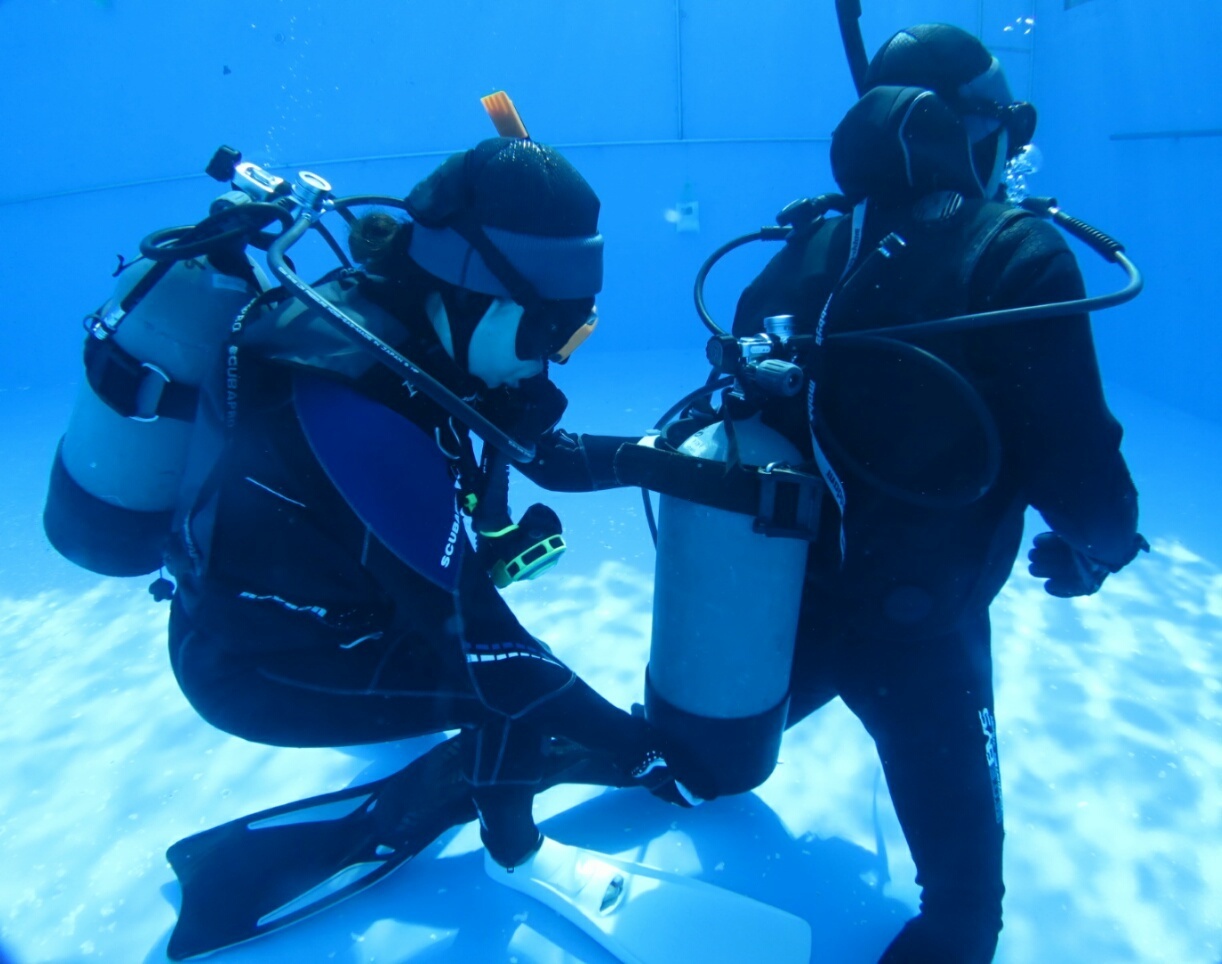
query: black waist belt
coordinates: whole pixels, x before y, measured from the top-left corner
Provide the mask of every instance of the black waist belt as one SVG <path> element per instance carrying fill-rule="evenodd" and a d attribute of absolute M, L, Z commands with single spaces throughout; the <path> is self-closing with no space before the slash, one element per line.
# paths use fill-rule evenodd
<path fill-rule="evenodd" d="M 661 450 L 638 444 L 625 444 L 618 449 L 614 461 L 615 475 L 623 485 L 639 487 L 702 505 L 751 516 L 755 531 L 771 536 L 796 538 L 812 541 L 817 537 L 819 512 L 824 486 L 821 478 L 786 467 L 760 467 L 736 465 Z"/>

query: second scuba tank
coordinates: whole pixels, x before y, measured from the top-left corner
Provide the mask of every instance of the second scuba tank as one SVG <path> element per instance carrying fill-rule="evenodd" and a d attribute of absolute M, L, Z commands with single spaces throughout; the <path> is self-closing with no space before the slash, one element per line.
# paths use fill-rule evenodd
<path fill-rule="evenodd" d="M 685 783 L 702 798 L 747 791 L 761 784 L 775 768 L 788 709 L 788 691 L 808 545 L 804 539 L 767 536 L 755 530 L 751 516 L 663 495 L 659 507 L 652 645 L 646 680 L 646 716 L 665 733 Z M 695 458 L 729 461 L 734 448 L 740 462 L 762 466 L 803 461 L 798 448 L 755 416 L 729 423 L 719 422 L 691 435 L 678 450 Z"/>
<path fill-rule="evenodd" d="M 56 453 L 43 522 L 49 541 L 62 556 L 90 571 L 109 576 L 136 576 L 156 571 L 162 565 L 162 549 L 169 528 L 193 426 L 196 389 L 217 361 L 234 316 L 256 293 L 245 280 L 220 272 L 202 257 L 175 261 L 167 270 L 160 262 L 144 262 L 123 271 L 113 297 L 89 320 L 85 351 L 86 379 L 82 382 L 70 421 Z M 164 272 L 125 314 L 118 308 L 153 271 Z"/>

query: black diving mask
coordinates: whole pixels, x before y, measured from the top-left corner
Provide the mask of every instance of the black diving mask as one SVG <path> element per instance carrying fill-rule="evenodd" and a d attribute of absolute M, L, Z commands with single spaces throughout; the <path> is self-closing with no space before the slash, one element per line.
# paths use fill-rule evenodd
<path fill-rule="evenodd" d="M 1037 122 L 1037 110 L 1031 103 L 1023 101 L 1001 104 L 993 101 L 962 98 L 954 106 L 960 113 L 983 117 L 996 121 L 1008 132 L 1007 160 L 1013 159 L 1033 140 Z"/>
<path fill-rule="evenodd" d="M 592 299 L 576 299 L 561 301 L 537 301 L 526 309 L 517 336 L 515 350 L 518 357 L 544 359 L 557 364 L 565 364 L 578 347 L 592 334 L 598 320 L 597 310 Z"/>

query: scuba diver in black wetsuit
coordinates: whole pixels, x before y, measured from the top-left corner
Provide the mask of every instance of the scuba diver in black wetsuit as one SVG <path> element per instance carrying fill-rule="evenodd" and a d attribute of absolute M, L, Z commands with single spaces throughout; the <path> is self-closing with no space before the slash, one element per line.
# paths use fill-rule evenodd
<path fill-rule="evenodd" d="M 510 462 L 544 487 L 582 492 L 617 485 L 612 456 L 627 439 L 568 434 L 556 428 L 566 400 L 547 378 L 548 362 L 563 363 L 594 328 L 603 269 L 598 197 L 558 152 L 529 140 L 515 115 L 498 117 L 484 100 L 503 135 L 448 159 L 405 198 L 334 197 L 322 177 L 303 171 L 292 185 L 222 147 L 207 172 L 232 186 L 198 225 L 155 232 L 140 244 L 145 263 L 120 264 L 117 293 L 86 321 L 86 380 L 54 465 L 43 524 L 50 541 L 66 558 L 97 573 L 132 576 L 169 569 L 149 590 L 171 604 L 168 650 L 180 688 L 204 720 L 253 742 L 296 747 L 365 744 L 454 729 L 461 731 L 389 776 L 240 818 L 177 841 L 166 854 L 182 886 L 182 907 L 166 953 L 179 961 L 266 935 L 361 891 L 419 854 L 441 833 L 478 817 L 490 878 L 544 902 L 626 960 L 671 961 L 670 947 L 749 945 L 777 962 L 809 959 L 810 927 L 798 917 L 705 884 L 544 838 L 532 819 L 533 796 L 561 782 L 644 788 L 674 805 L 694 806 L 700 798 L 675 778 L 657 727 L 606 702 L 519 624 L 496 589 L 549 569 L 564 546 L 554 512 L 535 504 L 514 524 L 506 504 Z M 344 265 L 311 287 L 298 278 L 286 252 L 315 230 Z M 321 220 L 333 211 L 348 219 L 354 268 Z M 282 288 L 272 289 L 246 250 L 261 247 Z M 372 205 L 406 210 L 410 222 L 380 212 L 357 220 L 349 208 Z"/>
<path fill-rule="evenodd" d="M 540 839 L 530 816 L 545 738 L 559 736 L 614 757 L 629 783 L 639 778 L 666 796 L 665 765 L 651 728 L 604 701 L 519 624 L 496 588 L 550 566 L 563 545 L 554 512 L 536 504 L 514 525 L 505 504 L 509 459 L 487 444 L 478 464 L 466 428 L 429 398 L 405 388 L 401 378 L 351 347 L 295 299 L 246 314 L 232 343 L 228 394 L 204 392 L 203 417 L 220 430 L 201 443 L 207 469 L 178 523 L 170 636 L 174 670 L 187 698 L 214 726 L 258 742 L 289 746 L 331 746 L 379 742 L 456 728 L 468 731 L 465 762 L 490 854 L 510 867 L 530 854 Z M 451 158 L 412 191 L 406 202 L 410 223 L 375 213 L 356 223 L 350 244 L 364 270 L 347 272 L 316 289 L 516 438 L 534 440 L 536 456 L 518 467 L 545 487 L 589 491 L 615 482 L 596 468 L 599 440 L 556 431 L 566 400 L 546 377 L 548 360 L 563 362 L 593 327 L 602 271 L 597 197 L 577 171 L 555 150 L 521 138 L 496 138 Z M 479 549 L 468 546 L 459 505 L 471 512 Z"/>
<path fill-rule="evenodd" d="M 882 956 L 885 962 L 982 962 L 992 959 L 1001 928 L 1003 815 L 992 688 L 989 606 L 1009 576 L 1020 546 L 1025 508 L 1035 507 L 1053 531 L 1036 537 L 1029 568 L 1054 596 L 1088 595 L 1148 546 L 1137 532 L 1137 498 L 1120 449 L 1121 429 L 1105 403 L 1087 314 L 1072 309 L 1021 322 L 920 327 L 926 320 L 1083 299 L 1085 290 L 1075 259 L 1059 233 L 1041 219 L 998 200 L 1005 164 L 1031 141 L 1035 116 L 1030 104 L 1015 104 L 998 62 L 976 38 L 955 26 L 920 25 L 895 34 L 868 65 L 859 99 L 834 133 L 831 164 L 852 212 L 802 225 L 740 298 L 733 335 L 761 333 L 765 318 L 783 315 L 818 344 L 807 393 L 766 403 L 763 416 L 822 466 L 828 489 L 844 498 L 823 500 L 822 537 L 811 546 L 793 664 L 788 725 L 793 725 L 839 695 L 873 736 L 922 889 L 920 910 Z"/>

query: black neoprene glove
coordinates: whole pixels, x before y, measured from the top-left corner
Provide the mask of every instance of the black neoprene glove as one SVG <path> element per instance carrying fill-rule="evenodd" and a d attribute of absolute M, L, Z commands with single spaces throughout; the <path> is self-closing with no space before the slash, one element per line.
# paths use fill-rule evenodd
<path fill-rule="evenodd" d="M 1062 598 L 1068 598 L 1091 595 L 1097 592 L 1108 575 L 1118 571 L 1123 565 L 1112 567 L 1092 559 L 1074 548 L 1055 532 L 1045 532 L 1034 537 L 1033 547 L 1028 554 L 1030 575 L 1045 580 L 1045 590 L 1051 595 Z M 1149 543 L 1138 534 L 1130 560 L 1140 551 L 1149 551 Z"/>
<path fill-rule="evenodd" d="M 665 742 L 657 731 L 646 722 L 644 705 L 634 702 L 630 713 L 639 726 L 644 727 L 649 736 L 647 742 L 650 746 L 630 768 L 630 774 L 634 785 L 645 788 L 655 796 L 669 803 L 686 808 L 696 807 L 706 800 L 677 778 L 674 768 L 668 763 L 660 744 Z M 709 782 L 703 773 L 696 773 L 696 778 L 701 782 Z"/>
<path fill-rule="evenodd" d="M 676 778 L 675 774 L 660 751 L 650 750 L 631 770 L 631 776 L 635 784 L 646 789 L 655 796 L 669 803 L 685 808 L 692 808 L 705 801 Z"/>

